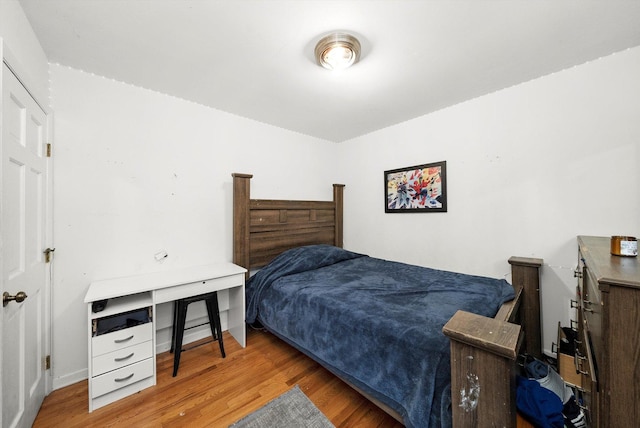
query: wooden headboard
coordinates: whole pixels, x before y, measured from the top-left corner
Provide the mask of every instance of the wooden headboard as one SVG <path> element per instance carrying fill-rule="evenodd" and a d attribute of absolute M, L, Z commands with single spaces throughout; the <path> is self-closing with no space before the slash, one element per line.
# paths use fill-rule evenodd
<path fill-rule="evenodd" d="M 343 247 L 343 198 L 344 184 L 333 184 L 333 201 L 258 200 L 250 198 L 250 180 L 253 176 L 249 174 L 233 173 L 233 263 L 249 269 L 262 267 L 283 251 L 296 247 L 315 244 L 326 244 Z"/>

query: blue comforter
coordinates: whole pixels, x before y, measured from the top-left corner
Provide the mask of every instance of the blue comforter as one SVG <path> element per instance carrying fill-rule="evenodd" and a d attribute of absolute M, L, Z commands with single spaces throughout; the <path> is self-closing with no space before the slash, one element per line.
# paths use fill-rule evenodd
<path fill-rule="evenodd" d="M 493 317 L 502 303 L 514 298 L 513 288 L 507 281 L 437 270 L 378 259 L 330 246 L 321 245 L 296 248 L 283 253 L 253 276 L 246 285 L 248 323 L 258 321 L 267 329 L 361 389 L 400 413 L 407 427 L 446 427 L 451 425 L 450 358 L 449 340 L 442 332 L 442 328 L 458 309 Z"/>

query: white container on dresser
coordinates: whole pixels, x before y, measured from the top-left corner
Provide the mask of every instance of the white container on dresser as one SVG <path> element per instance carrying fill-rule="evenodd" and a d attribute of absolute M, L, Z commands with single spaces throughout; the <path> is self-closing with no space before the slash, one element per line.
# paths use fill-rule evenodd
<path fill-rule="evenodd" d="M 230 263 L 218 263 L 210 265 L 92 282 L 85 297 L 88 309 L 88 358 L 89 412 L 156 384 L 156 327 L 154 319 L 157 304 L 215 291 L 229 290 L 228 330 L 242 347 L 246 347 L 244 282 L 246 269 Z M 106 305 L 103 310 L 94 312 L 94 303 L 105 301 Z"/>

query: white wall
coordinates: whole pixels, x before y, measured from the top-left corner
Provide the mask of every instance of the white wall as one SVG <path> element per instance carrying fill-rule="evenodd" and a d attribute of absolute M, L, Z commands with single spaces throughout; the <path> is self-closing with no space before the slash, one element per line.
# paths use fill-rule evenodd
<path fill-rule="evenodd" d="M 252 197 L 309 198 L 331 200 L 335 169 L 329 168 L 335 144 L 287 131 L 171 97 L 57 65 L 51 65 L 52 101 L 56 116 L 54 156 L 55 233 L 56 239 L 53 315 L 54 389 L 87 377 L 86 305 L 82 302 L 90 281 L 232 259 L 232 172 L 253 173 Z M 170 325 L 170 308 L 159 308 L 158 318 L 162 328 Z M 170 255 L 160 264 L 153 256 L 162 248 Z M 159 341 L 168 340 L 168 332 Z"/>
<path fill-rule="evenodd" d="M 253 173 L 252 196 L 331 200 L 331 182 L 345 183 L 345 247 L 375 256 L 469 273 L 500 276 L 509 274 L 506 259 L 512 255 L 544 257 L 543 286 L 544 345 L 548 351 L 558 321 L 569 322 L 568 301 L 574 290 L 575 235 L 640 234 L 640 147 L 640 80 L 640 48 L 636 48 L 483 97 L 338 145 L 282 130 L 208 108 L 57 65 L 51 66 L 53 107 L 56 113 L 55 134 L 56 271 L 54 282 L 54 376 L 58 387 L 86 377 L 86 351 L 84 294 L 91 280 L 231 259 L 231 172 Z M 448 161 L 449 212 L 445 214 L 384 214 L 383 170 L 441 160 Z M 162 264 L 155 261 L 152 254 L 164 248 L 170 255 Z"/>
<path fill-rule="evenodd" d="M 45 108 L 48 104 L 48 60 L 20 5 L 18 0 L 0 0 L 0 37 L 3 41 L 5 50 L 3 53 L 7 58 L 11 66 L 17 69 L 20 73 L 20 78 L 27 86 L 32 94 Z"/>
<path fill-rule="evenodd" d="M 555 337 L 558 321 L 568 324 L 570 299 L 575 292 L 576 235 L 640 235 L 640 51 L 639 47 L 485 96 L 339 145 L 341 179 L 347 184 L 345 199 L 345 247 L 384 258 L 468 273 L 501 276 L 510 272 L 506 260 L 512 255 L 541 257 L 545 262 L 542 278 L 544 345 L 548 352 Z M 423 214 L 384 214 L 383 170 L 447 160 L 448 177 L 448 212 Z"/>

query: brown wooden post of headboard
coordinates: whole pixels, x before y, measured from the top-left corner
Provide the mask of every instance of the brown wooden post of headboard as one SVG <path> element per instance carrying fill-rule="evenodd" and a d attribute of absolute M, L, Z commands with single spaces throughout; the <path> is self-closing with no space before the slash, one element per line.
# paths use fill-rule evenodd
<path fill-rule="evenodd" d="M 518 257 L 511 257 L 508 261 L 511 266 L 512 274 L 512 284 L 516 287 L 522 287 L 523 293 L 523 299 L 520 305 L 520 322 L 525 326 L 524 345 L 524 351 L 528 354 L 542 359 L 541 319 L 540 286 L 540 269 L 544 261 L 538 258 Z"/>
<path fill-rule="evenodd" d="M 333 199 L 335 207 L 335 237 L 334 246 L 342 248 L 343 246 L 343 217 L 344 195 L 344 184 L 333 184 Z"/>
<path fill-rule="evenodd" d="M 250 180 L 253 176 L 249 174 L 232 173 L 233 181 L 233 263 L 243 267 L 247 268 L 246 279 L 249 277 L 250 259 L 250 201 Z"/>

